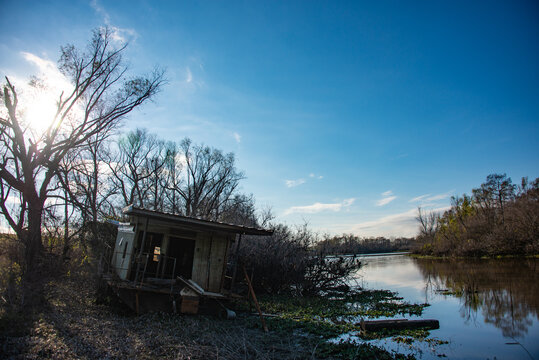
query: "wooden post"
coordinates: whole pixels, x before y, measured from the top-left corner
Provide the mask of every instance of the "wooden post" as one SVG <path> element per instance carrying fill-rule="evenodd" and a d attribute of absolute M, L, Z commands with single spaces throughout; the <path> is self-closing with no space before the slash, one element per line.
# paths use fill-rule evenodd
<path fill-rule="evenodd" d="M 233 290 L 235 283 L 237 272 L 238 261 L 239 255 L 239 251 L 241 243 L 242 238 L 242 234 L 240 232 L 239 237 L 238 242 L 237 242 L 234 254 L 234 262 L 233 271 L 230 288 L 230 291 L 233 292 Z"/>
<path fill-rule="evenodd" d="M 158 262 L 157 266 L 156 275 L 155 277 L 157 278 L 161 277 L 159 275 L 160 269 L 161 271 L 162 257 L 161 250 L 160 248 L 160 252 L 158 256 Z M 155 247 L 154 250 L 154 255 L 152 256 L 155 256 Z"/>
<path fill-rule="evenodd" d="M 211 268 L 212 264 L 211 261 L 213 244 L 214 232 L 210 233 L 210 238 L 209 249 L 207 265 L 207 272 L 206 285 L 204 288 L 204 289 L 209 291 L 210 285 L 210 276 L 212 272 Z"/>
<path fill-rule="evenodd" d="M 146 259 L 144 268 L 140 281 L 139 287 L 141 287 L 143 283 L 144 279 L 144 275 L 145 275 L 148 263 L 150 256 L 150 254 L 147 254 L 146 257 Z"/>
<path fill-rule="evenodd" d="M 268 332 L 268 329 L 266 325 L 265 320 L 262 313 L 258 302 L 255 293 L 248 275 L 246 271 L 245 266 L 242 266 L 243 268 L 244 273 L 250 292 L 256 307 L 260 316 L 261 321 L 265 332 Z"/>

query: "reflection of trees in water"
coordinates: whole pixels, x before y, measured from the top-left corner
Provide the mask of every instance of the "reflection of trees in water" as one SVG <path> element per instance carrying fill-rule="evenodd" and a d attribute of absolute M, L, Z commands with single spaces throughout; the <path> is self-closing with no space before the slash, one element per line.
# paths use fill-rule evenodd
<path fill-rule="evenodd" d="M 507 337 L 520 337 L 526 334 L 528 329 L 532 324 L 532 320 L 528 315 L 533 313 L 527 303 L 515 302 L 513 298 L 513 290 L 505 291 L 490 291 L 484 296 L 483 313 L 485 317 L 485 322 L 490 323 L 502 330 L 502 334 Z M 537 312 L 534 313 L 537 317 Z"/>
<path fill-rule="evenodd" d="M 450 260 L 414 259 L 423 276 L 432 289 L 448 289 L 461 300 L 461 316 L 468 321 L 475 321 L 478 310 L 482 310 L 485 322 L 492 324 L 501 330 L 504 337 L 521 337 L 526 334 L 534 316 L 539 319 L 539 271 L 536 259 L 471 260 Z"/>

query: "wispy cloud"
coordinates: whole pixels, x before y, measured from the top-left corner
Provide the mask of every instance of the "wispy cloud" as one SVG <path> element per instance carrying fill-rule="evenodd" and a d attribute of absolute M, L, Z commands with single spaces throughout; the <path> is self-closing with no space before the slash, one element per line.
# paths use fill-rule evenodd
<path fill-rule="evenodd" d="M 191 83 L 193 80 L 193 75 L 189 67 L 187 67 L 186 70 L 186 76 L 185 80 L 187 83 Z"/>
<path fill-rule="evenodd" d="M 73 86 L 70 82 L 58 69 L 57 65 L 53 61 L 46 59 L 40 57 L 34 54 L 27 52 L 21 52 L 21 53 L 25 60 L 37 67 L 39 70 L 39 77 L 46 82 L 46 85 L 54 87 L 53 91 L 59 89 L 64 90 L 73 89 Z"/>
<path fill-rule="evenodd" d="M 378 200 L 376 203 L 377 206 L 383 206 L 388 204 L 397 198 L 398 197 L 394 196 L 391 190 L 389 190 L 382 193 L 382 199 Z"/>
<path fill-rule="evenodd" d="M 435 201 L 444 199 L 448 198 L 452 195 L 453 191 L 450 192 L 436 195 L 426 198 L 427 201 Z"/>
<path fill-rule="evenodd" d="M 298 186 L 303 184 L 307 181 L 306 180 L 301 178 L 302 179 L 290 180 L 285 180 L 285 183 L 288 188 L 290 188 Z"/>
<path fill-rule="evenodd" d="M 405 212 L 384 216 L 375 220 L 359 223 L 351 226 L 351 231 L 362 236 L 415 236 L 418 231 L 418 224 L 416 219 L 417 213 L 417 209 L 413 208 Z M 450 208 L 448 207 L 442 207 L 431 210 L 435 212 L 442 212 Z"/>
<path fill-rule="evenodd" d="M 298 186 L 304 184 L 308 181 L 312 181 L 310 179 L 320 180 L 323 179 L 323 175 L 318 175 L 314 173 L 310 173 L 307 179 L 305 178 L 301 178 L 294 180 L 285 180 L 285 182 L 286 186 L 290 188 Z"/>
<path fill-rule="evenodd" d="M 388 204 L 397 198 L 396 196 L 391 196 L 380 199 L 376 203 L 376 205 L 379 206 L 383 206 Z"/>
<path fill-rule="evenodd" d="M 419 202 L 426 198 L 430 196 L 430 194 L 423 194 L 425 195 L 421 195 L 413 198 L 408 201 L 410 202 Z"/>
<path fill-rule="evenodd" d="M 351 206 L 354 202 L 356 198 L 350 198 L 338 203 L 320 203 L 318 202 L 311 205 L 303 206 L 298 206 L 290 207 L 289 209 L 285 210 L 284 214 L 287 215 L 294 213 L 316 213 L 324 211 L 329 211 L 338 212 L 347 207 Z"/>
<path fill-rule="evenodd" d="M 122 44 L 130 40 L 135 40 L 138 36 L 137 32 L 133 29 L 129 28 L 122 28 L 112 25 L 109 14 L 101 4 L 97 0 L 93 0 L 89 3 L 95 11 L 102 17 L 104 23 L 107 27 L 111 29 L 112 33 L 112 40 Z"/>
<path fill-rule="evenodd" d="M 376 204 L 376 206 L 383 206 L 388 204 L 397 198 L 396 196 L 389 196 L 387 197 L 386 197 L 377 201 Z"/>
<path fill-rule="evenodd" d="M 201 64 L 197 58 L 192 57 L 187 60 L 189 64 L 180 66 L 171 70 L 170 73 L 171 78 L 174 78 L 174 85 L 177 90 L 178 100 L 182 103 L 191 106 L 195 102 L 200 99 L 198 91 L 208 87 L 204 79 L 204 72 L 201 68 Z"/>
<path fill-rule="evenodd" d="M 233 136 L 234 138 L 237 143 L 240 143 L 241 141 L 241 135 L 239 133 L 235 132 L 234 131 Z"/>
<path fill-rule="evenodd" d="M 104 23 L 108 25 L 110 24 L 110 15 L 105 10 L 98 2 L 97 0 L 93 0 L 89 3 L 96 12 L 97 13 L 102 16 L 103 20 Z"/>
<path fill-rule="evenodd" d="M 454 192 L 453 190 L 448 192 L 436 195 L 426 194 L 415 197 L 409 200 L 409 202 L 413 203 L 414 202 L 429 202 L 446 199 L 450 197 L 453 193 Z"/>

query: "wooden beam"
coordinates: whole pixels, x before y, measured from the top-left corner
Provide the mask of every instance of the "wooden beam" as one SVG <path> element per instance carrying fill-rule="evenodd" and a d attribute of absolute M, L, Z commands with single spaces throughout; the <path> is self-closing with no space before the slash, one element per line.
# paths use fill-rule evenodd
<path fill-rule="evenodd" d="M 259 314 L 263 328 L 266 333 L 268 332 L 268 329 L 264 318 L 258 302 L 253 288 L 249 277 L 246 271 L 245 266 L 243 266 L 244 275 L 246 280 L 252 297 Z"/>
<path fill-rule="evenodd" d="M 239 256 L 239 251 L 241 243 L 242 238 L 242 234 L 239 234 L 239 238 L 235 248 L 234 257 L 234 261 L 232 278 L 231 280 L 230 291 L 233 292 L 234 287 L 236 279 L 238 262 Z"/>

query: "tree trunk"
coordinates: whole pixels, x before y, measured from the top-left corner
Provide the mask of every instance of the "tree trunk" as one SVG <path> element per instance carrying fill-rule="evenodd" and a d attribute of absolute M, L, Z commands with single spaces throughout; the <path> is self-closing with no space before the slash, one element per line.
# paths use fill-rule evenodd
<path fill-rule="evenodd" d="M 36 200 L 34 204 L 29 202 L 28 221 L 28 228 L 26 236 L 26 246 L 25 253 L 26 267 L 27 271 L 31 273 L 37 269 L 37 263 L 43 251 L 43 247 L 41 233 L 43 206 L 43 201 Z"/>
<path fill-rule="evenodd" d="M 62 257 L 64 260 L 68 258 L 68 255 L 70 248 L 69 223 L 69 211 L 67 197 L 68 199 L 68 190 L 63 193 L 65 194 L 64 215 L 64 242 L 62 254 Z"/>

